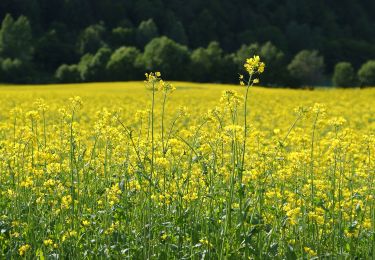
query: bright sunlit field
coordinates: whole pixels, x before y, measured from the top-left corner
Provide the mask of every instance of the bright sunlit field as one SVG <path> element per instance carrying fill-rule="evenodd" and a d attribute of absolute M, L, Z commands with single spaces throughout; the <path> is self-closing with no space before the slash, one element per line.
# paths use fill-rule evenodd
<path fill-rule="evenodd" d="M 0 86 L 0 258 L 11 258 L 80 259 L 84 258 L 179 259 L 274 259 L 309 259 L 317 257 L 359 258 L 367 259 L 375 254 L 375 135 L 375 89 L 334 89 L 299 90 L 251 88 L 247 100 L 247 127 L 244 123 L 244 86 L 175 82 L 176 91 L 171 92 L 155 91 L 153 106 L 153 93 L 141 82 L 36 86 Z"/>

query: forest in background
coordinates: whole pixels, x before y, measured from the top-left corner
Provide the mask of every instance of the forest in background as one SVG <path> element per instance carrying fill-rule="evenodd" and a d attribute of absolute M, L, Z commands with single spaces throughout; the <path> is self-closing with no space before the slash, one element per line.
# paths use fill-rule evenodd
<path fill-rule="evenodd" d="M 375 2 L 370 0 L 355 1 L 351 0 L 338 1 L 310 0 L 301 1 L 293 0 L 235 1 L 213 0 L 204 1 L 156 0 L 122 1 L 114 0 L 1 0 L 0 5 L 0 81 L 10 83 L 39 83 L 141 80 L 145 71 L 160 70 L 166 78 L 173 80 L 185 80 L 201 82 L 221 82 L 228 83 L 239 82 L 235 75 L 240 69 L 245 58 L 253 54 L 260 54 L 268 66 L 261 80 L 263 84 L 273 86 L 329 85 L 342 82 L 351 85 L 370 85 L 373 81 L 375 50 Z M 343 75 L 332 75 L 338 72 Z"/>

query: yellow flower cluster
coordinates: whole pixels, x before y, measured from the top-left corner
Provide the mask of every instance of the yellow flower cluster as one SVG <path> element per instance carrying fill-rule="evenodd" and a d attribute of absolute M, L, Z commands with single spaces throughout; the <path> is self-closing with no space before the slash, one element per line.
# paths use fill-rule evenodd
<path fill-rule="evenodd" d="M 25 256 L 27 252 L 31 249 L 31 246 L 28 244 L 24 244 L 26 245 L 22 245 L 19 249 L 18 251 L 20 256 Z"/>
<path fill-rule="evenodd" d="M 265 63 L 261 61 L 259 56 L 255 55 L 251 58 L 246 59 L 246 61 L 244 65 L 244 67 L 249 76 L 249 79 L 247 85 L 248 86 L 256 84 L 260 83 L 258 78 L 253 78 L 254 75 L 263 73 L 265 68 Z M 246 84 L 244 81 L 244 77 L 241 73 L 239 77 L 240 85 L 245 86 Z"/>
<path fill-rule="evenodd" d="M 210 258 L 214 259 L 273 258 L 310 258 L 331 255 L 353 258 L 371 258 L 374 243 L 375 109 L 372 103 L 375 96 L 375 89 L 300 91 L 280 89 L 249 88 L 248 114 L 244 113 L 246 103 L 245 90 L 237 86 L 176 82 L 171 85 L 161 80 L 161 73 L 146 74 L 146 85 L 165 95 L 155 95 L 154 107 L 150 105 L 150 91 L 146 91 L 142 82 L 121 83 L 83 84 L 74 86 L 22 87 L 22 94 L 17 87 L 5 86 L 0 87 L 0 181 L 2 189 L 0 199 L 0 258 L 16 255 L 23 257 L 57 256 L 61 258 Z M 264 65 L 258 56 L 246 60 L 245 68 L 250 76 L 258 75 L 264 71 Z M 166 101 L 174 89 L 173 84 L 179 89 Z M 249 86 L 258 82 L 252 78 Z"/>

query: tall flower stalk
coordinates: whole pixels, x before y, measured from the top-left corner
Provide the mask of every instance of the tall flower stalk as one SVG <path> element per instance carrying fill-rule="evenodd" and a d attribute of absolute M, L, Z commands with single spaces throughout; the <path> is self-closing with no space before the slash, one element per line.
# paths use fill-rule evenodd
<path fill-rule="evenodd" d="M 240 175 L 240 179 L 242 182 L 242 171 L 244 170 L 244 166 L 246 149 L 246 141 L 248 129 L 247 120 L 247 105 L 248 95 L 250 87 L 254 85 L 255 84 L 259 83 L 259 79 L 253 77 L 257 74 L 260 74 L 264 72 L 265 65 L 264 63 L 260 61 L 260 57 L 259 56 L 255 56 L 252 58 L 247 59 L 245 64 L 244 65 L 245 70 L 248 74 L 248 79 L 246 85 L 245 83 L 245 79 L 244 75 L 240 75 L 239 80 L 240 78 L 240 85 L 245 86 L 246 86 L 246 90 L 244 104 L 244 133 L 243 148 L 242 159 Z"/>
<path fill-rule="evenodd" d="M 239 176 L 238 177 L 240 191 L 239 192 L 240 221 L 241 227 L 243 228 L 244 221 L 243 218 L 244 215 L 243 210 L 243 198 L 244 196 L 242 180 L 243 182 L 243 173 L 245 170 L 245 165 L 246 145 L 248 129 L 247 118 L 248 114 L 247 105 L 248 96 L 250 87 L 251 87 L 255 84 L 259 83 L 259 79 L 255 75 L 263 73 L 265 68 L 265 64 L 261 61 L 259 56 L 255 56 L 247 59 L 244 65 L 244 67 L 247 73 L 247 79 L 245 84 L 245 76 L 241 74 L 239 77 L 240 85 L 246 86 L 246 90 L 244 102 L 244 135 L 242 147 L 242 153 L 241 164 L 240 168 L 238 172 Z"/>
<path fill-rule="evenodd" d="M 149 178 L 148 197 L 148 232 L 149 230 L 148 237 L 149 245 L 148 256 L 149 259 L 151 255 L 151 236 L 153 226 L 152 219 L 152 209 L 153 183 L 153 179 L 155 175 L 155 154 L 156 150 L 155 143 L 155 104 L 156 92 L 163 92 L 162 112 L 161 119 L 161 131 L 162 153 L 164 157 L 166 151 L 164 133 L 164 121 L 165 107 L 168 93 L 172 92 L 175 89 L 174 86 L 162 80 L 160 72 L 145 73 L 146 78 L 145 83 L 147 88 L 151 90 L 152 92 L 151 117 L 151 161 Z M 166 178 L 166 173 L 164 170 L 164 181 Z"/>

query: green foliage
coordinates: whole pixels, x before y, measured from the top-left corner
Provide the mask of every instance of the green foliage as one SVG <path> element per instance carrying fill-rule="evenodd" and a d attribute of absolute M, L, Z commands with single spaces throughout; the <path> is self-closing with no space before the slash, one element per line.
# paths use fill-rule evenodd
<path fill-rule="evenodd" d="M 289 42 L 288 48 L 290 52 L 295 53 L 303 49 L 308 49 L 313 48 L 317 45 L 315 44 L 316 40 L 316 33 L 308 24 L 298 23 L 294 21 L 291 21 L 286 27 L 285 32 L 286 30 L 286 35 Z"/>
<path fill-rule="evenodd" d="M 29 21 L 25 16 L 21 16 L 15 21 L 11 15 L 7 14 L 3 20 L 0 32 L 0 56 L 4 58 L 18 59 L 24 62 L 31 60 L 33 51 L 32 44 L 32 36 L 31 29 Z"/>
<path fill-rule="evenodd" d="M 267 65 L 267 68 L 261 78 L 262 82 L 271 85 L 277 85 L 285 82 L 286 69 L 285 58 L 284 53 L 275 46 L 270 42 L 266 42 L 268 43 L 263 44 L 260 49 L 258 53 L 262 58 Z"/>
<path fill-rule="evenodd" d="M 220 76 L 210 81 L 212 82 L 231 83 L 235 82 L 236 84 L 238 81 L 238 74 L 237 65 L 234 60 L 232 54 L 227 54 L 222 56 L 220 69 L 221 71 Z"/>
<path fill-rule="evenodd" d="M 212 42 L 205 48 L 198 48 L 192 52 L 191 57 L 191 76 L 196 80 L 202 82 L 212 82 L 220 80 L 225 82 L 229 82 L 233 81 L 233 75 L 235 75 L 234 71 L 236 70 L 235 62 L 232 55 L 224 55 L 224 53 L 218 42 Z"/>
<path fill-rule="evenodd" d="M 222 62 L 222 58 L 223 52 L 218 42 L 211 42 L 207 48 L 198 48 L 192 52 L 191 57 L 191 75 L 197 80 L 201 82 L 207 82 L 212 79 L 214 74 L 220 73 L 220 66 Z"/>
<path fill-rule="evenodd" d="M 304 84 L 305 85 L 315 85 L 320 83 L 323 77 L 324 61 L 323 57 L 319 55 L 318 51 L 314 50 L 303 50 L 295 55 L 295 56 L 287 68 L 293 78 L 295 78 L 300 85 Z"/>
<path fill-rule="evenodd" d="M 177 43 L 165 36 L 154 39 L 146 45 L 143 56 L 143 62 L 147 71 L 153 71 L 158 70 L 164 75 L 172 80 L 176 80 L 187 79 L 187 74 L 186 72 L 190 61 L 189 56 L 189 52 L 186 46 Z"/>
<path fill-rule="evenodd" d="M 80 72 L 80 76 L 81 80 L 83 80 L 82 73 L 83 71 L 87 71 L 89 69 L 87 68 L 92 61 L 94 55 L 89 53 L 88 53 L 84 55 L 83 55 L 80 60 L 78 64 L 77 65 Z"/>
<path fill-rule="evenodd" d="M 332 79 L 333 84 L 334 86 L 343 87 L 352 87 L 356 85 L 355 72 L 353 66 L 348 62 L 340 62 L 338 63 L 337 63 L 334 69 L 334 73 Z"/>
<path fill-rule="evenodd" d="M 157 26 L 153 20 L 154 19 L 148 19 L 150 20 L 143 21 L 140 23 L 137 29 L 136 36 L 136 41 L 139 47 L 142 47 L 154 38 L 159 36 L 158 30 Z"/>
<path fill-rule="evenodd" d="M 30 64 L 40 74 L 32 78 L 38 80 L 44 77 L 51 77 L 60 65 L 77 63 L 81 57 L 87 53 L 95 54 L 99 49 L 106 46 L 115 49 L 125 46 L 136 46 L 140 51 L 155 37 L 166 36 L 176 42 L 184 45 L 191 50 L 203 48 L 213 41 L 218 42 L 223 51 L 221 60 L 230 63 L 224 65 L 223 74 L 207 77 L 217 82 L 238 82 L 226 69 L 232 70 L 233 63 L 240 67 L 239 56 L 245 57 L 252 54 L 252 49 L 243 54 L 236 52 L 242 43 L 249 47 L 253 42 L 258 42 L 257 53 L 263 56 L 261 49 L 267 47 L 267 42 L 272 42 L 273 47 L 268 46 L 268 50 L 273 58 L 264 58 L 267 63 L 267 69 L 261 79 L 265 85 L 313 84 L 289 76 L 286 67 L 295 54 L 303 49 L 316 49 L 323 56 L 327 74 L 333 74 L 333 69 L 336 63 L 342 60 L 348 60 L 356 69 L 368 59 L 375 56 L 375 43 L 373 14 L 375 9 L 374 1 L 344 1 L 334 0 L 330 3 L 322 1 L 308 0 L 303 1 L 285 0 L 281 4 L 275 0 L 269 0 L 265 2 L 255 2 L 242 0 L 234 2 L 221 0 L 209 1 L 203 5 L 201 1 L 187 1 L 182 4 L 177 0 L 164 1 L 156 0 L 123 1 L 103 0 L 50 1 L 42 0 L 18 1 L 2 0 L 0 4 L 0 16 L 4 21 L 4 27 L 1 34 L 9 35 L 0 40 L 0 46 L 7 54 L 0 53 L 1 58 L 19 59 Z M 203 79 L 191 77 L 185 79 L 194 81 Z M 32 30 L 35 39 L 30 38 Z M 15 21 L 11 16 L 20 18 Z M 14 34 L 17 37 L 7 37 Z"/>
<path fill-rule="evenodd" d="M 358 72 L 358 78 L 362 86 L 375 86 L 375 60 L 371 60 L 362 65 Z"/>
<path fill-rule="evenodd" d="M 113 52 L 106 67 L 108 75 L 111 79 L 117 81 L 121 81 L 130 80 L 138 78 L 141 74 L 139 60 L 141 56 L 141 52 L 137 48 L 133 47 L 121 47 Z"/>
<path fill-rule="evenodd" d="M 56 71 L 55 76 L 57 80 L 61 83 L 71 83 L 80 82 L 81 80 L 79 68 L 76 64 L 72 65 L 62 64 Z"/>
<path fill-rule="evenodd" d="M 89 54 L 84 55 L 81 60 L 78 66 L 78 67 L 80 71 L 82 81 L 105 81 L 108 79 L 106 71 L 106 66 L 111 56 L 112 52 L 109 48 L 104 47 L 99 49 L 95 55 Z"/>
<path fill-rule="evenodd" d="M 106 30 L 104 26 L 101 24 L 96 24 L 88 27 L 82 32 L 78 40 L 78 52 L 81 54 L 89 53 L 93 54 L 97 52 L 97 50 L 104 46 L 105 44 L 103 40 L 103 35 Z"/>
<path fill-rule="evenodd" d="M 15 59 L 7 58 L 3 60 L 0 60 L 0 82 L 19 83 L 25 83 L 29 81 L 30 81 L 30 68 L 22 60 L 18 59 Z"/>
<path fill-rule="evenodd" d="M 130 46 L 135 45 L 136 31 L 132 28 L 117 27 L 112 30 L 111 39 L 112 44 L 117 47 L 122 46 Z"/>
<path fill-rule="evenodd" d="M 21 16 L 15 21 L 12 16 L 8 14 L 5 17 L 2 23 L 0 33 L 0 82 L 21 83 L 26 83 L 31 81 L 31 73 L 30 62 L 33 54 L 31 29 L 29 21 L 25 16 Z"/>
<path fill-rule="evenodd" d="M 210 41 L 218 39 L 217 34 L 219 30 L 217 26 L 217 18 L 213 15 L 211 11 L 206 8 L 205 8 L 197 14 L 196 15 L 189 26 L 190 32 L 195 36 L 189 39 L 194 47 L 203 46 L 205 45 Z"/>
<path fill-rule="evenodd" d="M 170 25 L 170 27 L 166 34 L 168 37 L 177 42 L 183 44 L 187 44 L 187 37 L 185 29 L 183 25 L 180 21 L 176 21 Z"/>
<path fill-rule="evenodd" d="M 35 53 L 34 58 L 37 64 L 37 66 L 45 72 L 52 73 L 62 64 L 65 62 L 74 62 L 76 56 L 75 47 L 66 42 L 64 38 L 61 38 L 60 30 L 52 29 L 46 33 L 36 42 L 35 47 Z"/>

